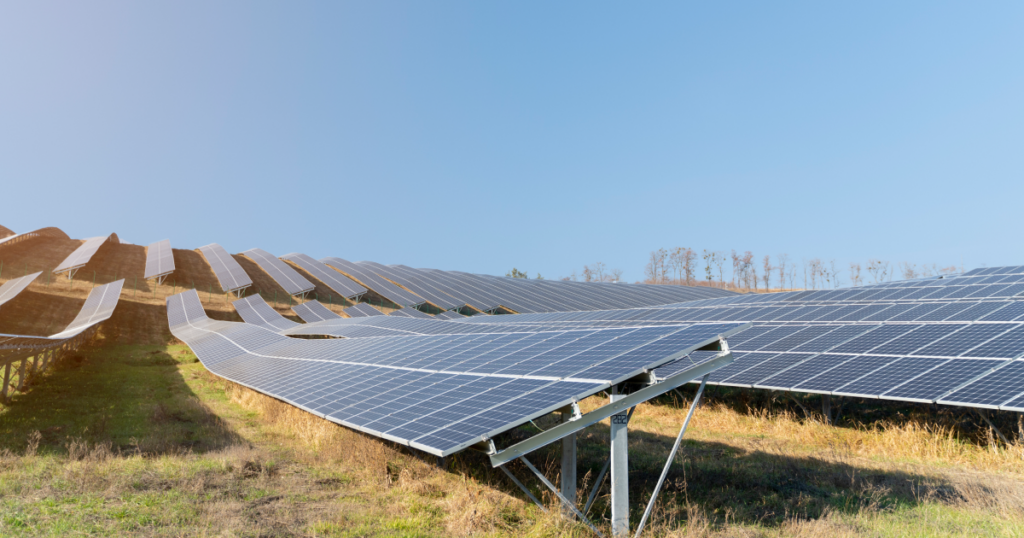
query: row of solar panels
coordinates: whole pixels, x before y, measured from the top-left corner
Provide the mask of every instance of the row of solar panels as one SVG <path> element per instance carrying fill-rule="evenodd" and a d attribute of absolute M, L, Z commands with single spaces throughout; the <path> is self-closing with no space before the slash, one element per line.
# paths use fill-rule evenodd
<path fill-rule="evenodd" d="M 416 269 L 399 265 L 385 266 L 371 262 L 354 263 L 337 257 L 328 257 L 318 261 L 304 254 L 294 253 L 277 258 L 258 248 L 241 253 L 254 261 L 291 295 L 307 294 L 314 285 L 283 261 L 289 262 L 302 269 L 343 297 L 356 299 L 370 290 L 400 306 L 411 307 L 429 303 L 442 310 L 474 309 L 483 312 L 506 310 L 516 312 L 579 311 L 606 308 L 656 305 L 735 294 L 723 290 L 674 286 L 658 286 L 530 280 L 516 279 L 428 269 Z M 220 245 L 212 244 L 200 248 L 225 291 L 236 291 L 251 286 L 252 282 L 241 266 Z M 407 310 L 408 315 L 418 315 L 411 310 Z"/>
<path fill-rule="evenodd" d="M 35 355 L 57 348 L 111 317 L 117 305 L 124 279 L 111 283 L 93 288 L 74 320 L 62 331 L 50 336 L 6 335 L 0 335 L 0 362 L 6 363 Z M 18 279 L 13 279 L 0 287 L 0 304 L 7 301 L 23 289 L 41 273 L 37 273 Z"/>
<path fill-rule="evenodd" d="M 295 340 L 254 324 L 209 320 L 194 290 L 167 298 L 168 318 L 172 333 L 190 346 L 207 368 L 216 374 L 278 398 L 343 425 L 439 455 L 450 454 L 598 392 L 742 329 L 742 324 L 708 324 L 545 332 L 527 328 L 507 333 L 456 335 L 402 335 L 385 338 Z M 457 322 L 380 316 L 365 323 L 409 324 L 475 327 Z M 242 309 L 261 306 L 252 298 L 237 302 Z M 322 320 L 356 324 L 365 320 L 331 318 Z M 272 323 L 277 319 L 268 314 L 259 321 Z M 328 316 L 314 307 L 305 312 Z"/>

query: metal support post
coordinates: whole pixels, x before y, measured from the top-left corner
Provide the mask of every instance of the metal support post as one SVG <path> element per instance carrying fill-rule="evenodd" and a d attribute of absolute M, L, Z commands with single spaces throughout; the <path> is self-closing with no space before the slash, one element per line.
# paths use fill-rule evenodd
<path fill-rule="evenodd" d="M 5 365 L 4 372 L 2 390 L 0 393 L 0 395 L 5 403 L 8 399 L 8 392 L 10 379 L 11 369 L 11 363 L 9 362 Z"/>
<path fill-rule="evenodd" d="M 19 370 L 19 375 L 18 390 L 21 392 L 24 386 L 26 366 L 27 358 L 23 358 L 20 363 Z"/>
<path fill-rule="evenodd" d="M 610 458 L 608 458 L 605 463 L 602 469 L 599 473 L 594 483 L 594 485 L 589 495 L 583 510 L 584 514 L 588 513 L 596 497 L 610 466 Z M 636 408 L 634 407 L 629 409 L 627 420 L 631 417 Z"/>
<path fill-rule="evenodd" d="M 824 417 L 825 424 L 832 424 L 831 405 L 831 400 L 829 394 L 822 395 L 822 413 Z"/>
<path fill-rule="evenodd" d="M 560 483 L 562 495 L 571 502 L 575 503 L 577 496 L 577 457 L 576 434 L 574 433 L 562 439 L 562 449 Z M 570 422 L 573 417 L 573 413 L 572 409 L 562 411 L 562 422 Z M 563 516 L 569 518 L 573 517 L 573 510 L 563 509 Z"/>
<path fill-rule="evenodd" d="M 610 443 L 611 493 L 611 519 L 612 537 L 617 538 L 629 537 L 629 496 L 628 473 L 628 425 L 629 417 L 624 410 L 610 417 L 611 423 L 610 429 L 611 435 Z M 618 387 L 612 387 L 610 399 L 612 403 L 626 396 L 619 393 Z"/>
<path fill-rule="evenodd" d="M 697 408 L 706 385 L 706 382 L 710 374 L 705 374 L 702 379 L 701 383 L 678 435 L 661 474 L 639 524 L 635 536 L 637 538 L 639 537 L 652 511 L 661 489 L 680 446 L 682 439 L 695 411 Z"/>

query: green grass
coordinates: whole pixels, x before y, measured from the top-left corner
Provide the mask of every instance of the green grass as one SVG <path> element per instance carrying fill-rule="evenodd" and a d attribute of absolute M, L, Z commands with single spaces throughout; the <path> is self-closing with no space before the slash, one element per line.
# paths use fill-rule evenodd
<path fill-rule="evenodd" d="M 0 536 L 142 535 L 147 536 L 352 536 L 432 537 L 459 534 L 509 537 L 592 536 L 586 528 L 540 512 L 481 457 L 469 453 L 452 460 L 448 473 L 339 427 L 323 426 L 332 435 L 315 448 L 297 433 L 296 417 L 318 421 L 287 406 L 257 408 L 232 399 L 229 384 L 209 374 L 185 346 L 121 346 L 85 349 L 35 380 L 0 413 Z M 701 433 L 699 420 L 664 490 L 650 536 L 968 536 L 1024 536 L 1020 478 L 981 473 L 953 475 L 916 460 L 912 465 L 860 460 L 810 446 L 787 447 L 786 440 L 747 431 Z M 631 495 L 635 508 L 646 500 L 672 438 L 654 432 L 660 414 L 646 416 L 631 433 Z M 607 426 L 600 425 L 580 435 L 580 476 L 597 473 L 606 458 Z M 530 458 L 554 479 L 556 452 L 549 450 Z M 607 502 L 602 498 L 593 511 L 599 521 L 607 516 Z M 268 408 L 300 413 L 271 418 Z"/>

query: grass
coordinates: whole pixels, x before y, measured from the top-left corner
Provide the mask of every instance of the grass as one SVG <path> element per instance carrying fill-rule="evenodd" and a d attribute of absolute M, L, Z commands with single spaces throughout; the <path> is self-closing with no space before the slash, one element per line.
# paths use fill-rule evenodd
<path fill-rule="evenodd" d="M 592 536 L 585 527 L 538 509 L 480 454 L 466 453 L 449 458 L 444 469 L 390 444 L 354 432 L 209 374 L 184 345 L 109 345 L 86 348 L 31 382 L 0 414 L 0 536 L 101 535 L 188 536 L 526 536 Z M 1019 447 L 992 448 L 983 435 L 965 435 L 962 426 L 906 408 L 894 408 L 886 417 L 873 417 L 852 405 L 841 427 L 828 426 L 770 402 L 747 401 L 727 392 L 712 394 L 711 402 L 697 413 L 649 527 L 650 536 L 1024 536 L 1024 468 Z M 665 397 L 639 407 L 630 428 L 631 502 L 636 508 L 647 500 L 685 412 L 685 402 Z M 600 424 L 580 434 L 581 498 L 605 460 L 608 426 Z M 555 481 L 558 455 L 554 448 L 530 456 Z M 553 502 L 521 466 L 511 469 L 553 508 Z M 590 514 L 607 531 L 606 489 Z"/>

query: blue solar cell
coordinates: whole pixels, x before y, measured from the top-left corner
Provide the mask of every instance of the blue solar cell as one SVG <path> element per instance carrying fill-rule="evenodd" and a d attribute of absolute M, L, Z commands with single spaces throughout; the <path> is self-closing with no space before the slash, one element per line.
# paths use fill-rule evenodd
<path fill-rule="evenodd" d="M 879 328 L 839 346 L 831 351 L 838 353 L 864 353 L 882 345 L 889 341 L 906 334 L 922 326 L 923 325 L 884 325 Z"/>
<path fill-rule="evenodd" d="M 815 356 L 811 355 L 805 356 L 805 360 L 779 373 L 765 379 L 755 384 L 755 388 L 770 388 L 786 390 L 841 364 L 851 359 L 853 355 L 820 354 Z"/>
<path fill-rule="evenodd" d="M 987 302 L 977 303 L 962 311 L 947 317 L 944 321 L 976 321 L 1010 304 L 1010 302 L 1000 301 L 998 302 Z"/>
<path fill-rule="evenodd" d="M 825 352 L 853 338 L 879 327 L 879 325 L 848 325 L 841 326 L 806 343 L 792 349 L 793 352 Z"/>
<path fill-rule="evenodd" d="M 749 368 L 721 382 L 722 384 L 744 386 L 751 386 L 761 380 L 795 364 L 807 358 L 812 355 L 803 354 L 785 353 L 773 357 Z"/>
<path fill-rule="evenodd" d="M 1007 306 L 981 318 L 981 321 L 1013 321 L 1024 317 L 1024 301 L 1012 301 L 1009 306 Z"/>
<path fill-rule="evenodd" d="M 952 315 L 967 309 L 971 307 L 973 303 L 955 303 L 937 302 L 932 304 L 939 306 L 934 310 L 920 316 L 912 321 L 942 321 Z"/>
<path fill-rule="evenodd" d="M 830 392 L 863 376 L 876 370 L 881 367 L 894 361 L 893 357 L 853 356 L 850 359 L 832 368 L 806 380 L 794 386 L 794 390 L 813 392 Z"/>
<path fill-rule="evenodd" d="M 953 359 L 911 380 L 900 386 L 886 392 L 881 396 L 885 398 L 929 402 L 933 401 L 942 396 L 949 391 L 985 373 L 1004 362 L 999 360 L 977 359 Z"/>
<path fill-rule="evenodd" d="M 764 346 L 758 349 L 761 351 L 776 352 L 783 352 L 790 351 L 794 348 L 831 331 L 837 327 L 831 326 L 809 326 L 800 331 Z"/>
<path fill-rule="evenodd" d="M 927 325 L 871 350 L 871 354 L 902 355 L 906 355 L 916 350 L 928 345 L 961 329 L 965 325 Z"/>
<path fill-rule="evenodd" d="M 1020 356 L 1024 351 L 1024 326 L 1017 324 L 987 324 L 983 326 L 988 326 L 1010 328 L 1010 330 L 970 351 L 970 356 L 976 357 L 999 358 L 1015 358 Z"/>
<path fill-rule="evenodd" d="M 769 332 L 731 346 L 731 348 L 747 351 L 755 351 L 766 345 L 770 344 L 795 333 L 805 328 L 807 326 L 799 325 L 788 325 L 786 326 L 780 326 Z"/>
<path fill-rule="evenodd" d="M 943 356 L 954 357 L 968 354 L 968 350 L 976 347 L 1011 329 L 1007 324 L 971 324 L 953 334 L 910 354 L 925 356 Z"/>
<path fill-rule="evenodd" d="M 846 316 L 841 318 L 838 318 L 837 321 L 848 322 L 855 322 L 864 321 L 868 318 L 885 310 L 890 308 L 895 305 L 885 303 L 887 304 L 876 304 L 868 305 L 864 308 Z"/>
<path fill-rule="evenodd" d="M 1013 361 L 942 398 L 939 402 L 954 405 L 997 407 L 1013 399 L 1024 392 L 1024 361 Z"/>

